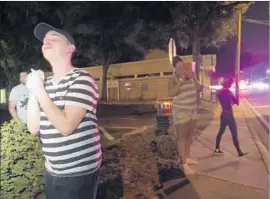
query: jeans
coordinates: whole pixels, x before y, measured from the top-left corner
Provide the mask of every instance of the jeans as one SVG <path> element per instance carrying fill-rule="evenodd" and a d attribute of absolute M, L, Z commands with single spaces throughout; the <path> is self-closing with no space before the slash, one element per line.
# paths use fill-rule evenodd
<path fill-rule="evenodd" d="M 95 199 L 96 197 L 98 185 L 99 177 L 99 170 L 98 170 L 93 173 L 87 175 L 71 177 L 60 177 L 54 176 L 50 174 L 47 171 L 45 174 L 45 191 L 46 199 Z"/>
<path fill-rule="evenodd" d="M 238 137 L 237 127 L 236 124 L 235 119 L 232 113 L 222 113 L 220 119 L 220 128 L 218 134 L 216 138 L 216 149 L 219 149 L 220 147 L 221 138 L 224 133 L 227 126 L 229 126 L 230 131 L 232 135 L 234 145 L 238 153 L 242 152 L 241 151 L 239 144 Z"/>

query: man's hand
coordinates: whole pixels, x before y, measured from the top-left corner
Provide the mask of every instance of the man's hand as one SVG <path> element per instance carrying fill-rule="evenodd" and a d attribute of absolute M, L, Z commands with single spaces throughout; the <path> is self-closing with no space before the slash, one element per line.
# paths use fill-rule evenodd
<path fill-rule="evenodd" d="M 43 71 L 39 70 L 36 71 L 32 69 L 30 70 L 32 71 L 28 76 L 26 85 L 30 92 L 32 94 L 36 97 L 37 97 L 41 94 L 45 92 L 44 85 L 44 75 Z"/>

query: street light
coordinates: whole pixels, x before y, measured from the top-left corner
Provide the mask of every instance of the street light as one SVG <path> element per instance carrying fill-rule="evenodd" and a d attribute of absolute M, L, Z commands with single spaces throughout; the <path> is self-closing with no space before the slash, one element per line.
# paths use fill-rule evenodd
<path fill-rule="evenodd" d="M 240 67 L 240 63 L 241 47 L 241 35 L 242 31 L 241 30 L 242 26 L 241 28 L 242 22 L 242 10 L 240 9 L 238 13 L 238 17 L 237 30 L 237 34 L 238 38 L 237 43 L 237 48 L 236 63 L 235 80 L 235 91 L 237 102 L 238 106 L 239 104 L 239 79 Z"/>

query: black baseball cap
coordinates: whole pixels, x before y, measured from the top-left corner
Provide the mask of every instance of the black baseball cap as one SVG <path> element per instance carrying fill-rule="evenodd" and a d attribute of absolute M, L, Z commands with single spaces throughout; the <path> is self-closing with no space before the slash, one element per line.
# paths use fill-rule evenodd
<path fill-rule="evenodd" d="M 38 24 L 37 25 L 34 30 L 34 34 L 36 38 L 40 40 L 42 43 L 43 41 L 43 40 L 46 34 L 50 31 L 55 31 L 61 34 L 66 37 L 66 38 L 69 42 L 75 46 L 75 42 L 73 38 L 67 31 L 55 28 L 52 26 L 46 23 L 42 22 Z"/>

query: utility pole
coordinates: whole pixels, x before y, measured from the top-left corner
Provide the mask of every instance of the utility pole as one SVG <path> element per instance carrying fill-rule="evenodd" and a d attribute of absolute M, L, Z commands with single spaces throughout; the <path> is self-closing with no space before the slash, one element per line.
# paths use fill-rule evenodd
<path fill-rule="evenodd" d="M 237 48 L 236 62 L 235 79 L 236 98 L 239 106 L 240 101 L 239 98 L 239 81 L 240 67 L 240 63 L 241 47 L 241 35 L 242 31 L 241 27 L 242 23 L 242 10 L 239 10 L 238 15 L 237 32 L 238 37 Z"/>

